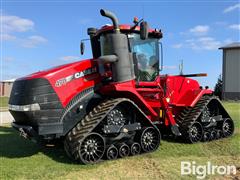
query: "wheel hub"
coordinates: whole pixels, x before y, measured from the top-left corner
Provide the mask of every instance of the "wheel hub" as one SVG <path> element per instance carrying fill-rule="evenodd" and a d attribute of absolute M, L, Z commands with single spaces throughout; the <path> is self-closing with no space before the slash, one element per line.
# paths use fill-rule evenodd
<path fill-rule="evenodd" d="M 142 133 L 140 143 L 141 145 L 141 149 L 146 152 L 149 152 L 157 149 L 160 143 L 160 136 L 159 132 L 155 129 L 151 127 L 149 127 L 145 129 Z"/>
<path fill-rule="evenodd" d="M 222 129 L 224 137 L 227 137 L 233 134 L 234 128 L 234 127 L 233 123 L 231 119 L 226 119 L 223 124 L 222 127 Z"/>
<path fill-rule="evenodd" d="M 103 156 L 105 148 L 105 142 L 103 138 L 100 134 L 95 133 L 91 133 L 83 140 L 79 148 L 79 154 L 82 162 L 86 164 L 89 163 L 94 163 L 101 159 L 102 155 Z"/>
<path fill-rule="evenodd" d="M 203 135 L 203 130 L 201 124 L 198 122 L 196 122 L 192 124 L 190 128 L 189 126 L 189 133 L 188 131 L 189 135 L 189 140 L 193 143 L 197 142 L 201 140 Z"/>
<path fill-rule="evenodd" d="M 153 141 L 153 137 L 152 133 L 148 132 L 143 136 L 143 142 L 147 145 L 151 145 L 152 141 Z"/>
<path fill-rule="evenodd" d="M 116 109 L 114 109 L 108 114 L 107 119 L 107 124 L 110 125 L 123 125 L 125 124 L 125 120 L 123 116 L 123 114 L 120 110 Z"/>
<path fill-rule="evenodd" d="M 89 140 L 86 142 L 85 149 L 84 149 L 87 154 L 92 154 L 96 152 L 97 148 L 97 144 L 95 140 L 89 139 L 91 140 Z"/>
<path fill-rule="evenodd" d="M 208 107 L 205 107 L 202 113 L 201 121 L 204 122 L 205 122 L 210 119 L 210 111 Z"/>
<path fill-rule="evenodd" d="M 190 131 L 191 131 L 191 133 L 192 137 L 196 137 L 198 133 L 198 131 L 196 127 L 194 127 L 196 126 L 192 127 Z"/>
<path fill-rule="evenodd" d="M 223 128 L 223 129 L 225 132 L 229 130 L 229 124 L 228 123 L 224 123 Z"/>

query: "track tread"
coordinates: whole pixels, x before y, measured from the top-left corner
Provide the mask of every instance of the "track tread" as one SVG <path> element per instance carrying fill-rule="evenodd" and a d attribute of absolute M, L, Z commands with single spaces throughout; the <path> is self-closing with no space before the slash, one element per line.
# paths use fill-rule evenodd
<path fill-rule="evenodd" d="M 197 103 L 194 107 L 186 107 L 179 115 L 176 120 L 177 124 L 179 125 L 179 129 L 182 134 L 182 139 L 188 142 L 190 141 L 189 138 L 189 129 L 193 123 L 197 122 L 202 113 L 204 109 L 208 104 L 210 101 L 214 99 L 219 101 L 219 103 L 221 103 L 219 99 L 215 96 L 209 95 L 204 95 Z"/>
<path fill-rule="evenodd" d="M 84 164 L 84 162 L 82 162 L 78 152 L 79 147 L 84 139 L 88 136 L 88 134 L 94 131 L 94 130 L 110 111 L 120 103 L 124 101 L 128 101 L 132 103 L 137 107 L 133 102 L 128 99 L 124 98 L 119 98 L 115 99 L 109 99 L 103 102 L 97 106 L 88 114 L 81 120 L 76 125 L 66 136 L 65 140 L 64 145 L 65 150 L 70 158 L 80 162 Z M 150 120 L 149 121 L 151 125 L 156 128 L 155 125 L 152 124 Z M 140 108 L 139 111 L 143 114 L 144 114 L 141 110 Z"/>

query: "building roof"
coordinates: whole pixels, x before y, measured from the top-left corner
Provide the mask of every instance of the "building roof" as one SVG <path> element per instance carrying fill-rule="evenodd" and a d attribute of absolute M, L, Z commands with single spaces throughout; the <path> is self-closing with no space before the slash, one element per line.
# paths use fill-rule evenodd
<path fill-rule="evenodd" d="M 225 46 L 218 48 L 221 49 L 240 49 L 240 42 L 235 42 L 230 44 L 229 44 Z"/>

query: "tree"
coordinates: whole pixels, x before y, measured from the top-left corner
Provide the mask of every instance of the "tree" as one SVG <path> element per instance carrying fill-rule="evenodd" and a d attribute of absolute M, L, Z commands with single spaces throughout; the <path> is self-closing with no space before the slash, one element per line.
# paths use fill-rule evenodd
<path fill-rule="evenodd" d="M 220 98 L 221 100 L 222 98 L 222 94 L 223 86 L 222 75 L 220 74 L 218 78 L 217 82 L 214 88 L 214 94 Z"/>

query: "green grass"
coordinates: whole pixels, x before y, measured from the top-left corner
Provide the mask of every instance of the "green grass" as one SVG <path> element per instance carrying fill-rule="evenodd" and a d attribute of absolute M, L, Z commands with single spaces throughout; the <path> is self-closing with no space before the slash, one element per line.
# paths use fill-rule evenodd
<path fill-rule="evenodd" d="M 0 128 L 0 153 L 1 157 L 0 168 L 0 179 L 196 179 L 195 176 L 180 176 L 180 165 L 181 161 L 195 161 L 199 164 L 206 164 L 208 160 L 215 165 L 234 165 L 240 168 L 240 103 L 224 103 L 225 106 L 235 122 L 235 133 L 232 137 L 215 141 L 214 142 L 193 144 L 185 144 L 177 142 L 162 141 L 160 148 L 153 153 L 111 161 L 104 162 L 94 165 L 81 165 L 73 163 L 66 157 L 64 150 L 60 146 L 54 147 L 46 147 L 40 146 L 19 137 L 17 132 L 6 126 Z M 231 179 L 232 177 L 207 176 L 208 179 L 222 179 Z"/>
<path fill-rule="evenodd" d="M 0 97 L 0 107 L 8 107 L 8 105 L 9 97 Z"/>

